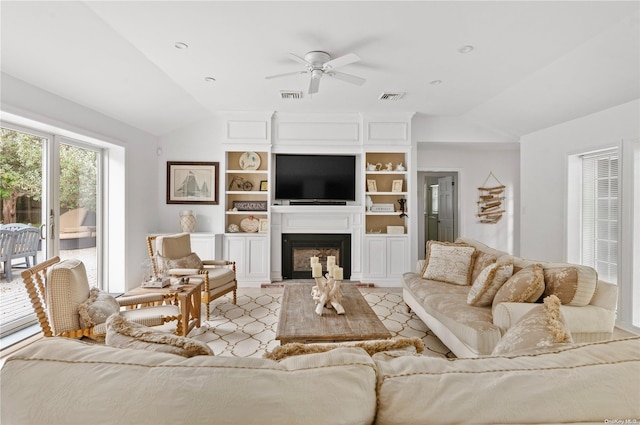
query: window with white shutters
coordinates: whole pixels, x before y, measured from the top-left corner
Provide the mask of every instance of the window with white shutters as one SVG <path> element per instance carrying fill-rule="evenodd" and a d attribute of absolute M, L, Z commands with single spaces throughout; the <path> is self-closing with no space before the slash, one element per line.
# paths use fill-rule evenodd
<path fill-rule="evenodd" d="M 618 149 L 612 149 L 582 156 L 582 166 L 581 239 L 581 263 L 593 267 L 597 270 L 600 279 L 617 284 L 619 205 L 619 156 Z"/>

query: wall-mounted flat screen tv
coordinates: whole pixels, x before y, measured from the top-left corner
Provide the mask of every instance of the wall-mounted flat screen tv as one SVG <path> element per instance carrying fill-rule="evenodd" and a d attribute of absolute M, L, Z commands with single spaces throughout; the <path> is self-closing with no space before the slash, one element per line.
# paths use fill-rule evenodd
<path fill-rule="evenodd" d="M 275 199 L 282 200 L 321 201 L 355 201 L 356 173 L 356 157 L 352 155 L 322 155 L 300 154 L 275 154 Z"/>

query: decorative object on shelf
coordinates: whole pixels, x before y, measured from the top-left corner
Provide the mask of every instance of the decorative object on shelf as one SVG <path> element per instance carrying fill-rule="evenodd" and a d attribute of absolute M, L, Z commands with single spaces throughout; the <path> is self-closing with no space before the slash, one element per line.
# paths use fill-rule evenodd
<path fill-rule="evenodd" d="M 479 192 L 478 209 L 477 215 L 480 219 L 480 223 L 493 224 L 498 222 L 506 211 L 504 207 L 504 194 L 506 186 L 502 184 L 491 171 L 481 187 L 478 187 Z M 489 182 L 491 178 L 495 181 L 493 183 Z"/>
<path fill-rule="evenodd" d="M 393 171 L 393 165 L 390 161 L 389 163 L 385 164 L 386 170 L 387 171 Z"/>
<path fill-rule="evenodd" d="M 166 204 L 203 204 L 218 205 L 218 176 L 219 162 L 167 162 L 166 183 Z"/>
<path fill-rule="evenodd" d="M 196 224 L 196 215 L 194 211 L 190 210 L 182 210 L 179 214 L 181 228 L 183 232 L 190 233 L 194 231 Z"/>
<path fill-rule="evenodd" d="M 368 192 L 377 192 L 377 184 L 376 180 L 372 179 L 367 179 L 367 188 Z"/>
<path fill-rule="evenodd" d="M 228 188 L 229 191 L 251 191 L 253 188 L 253 183 L 239 176 L 234 176 L 231 181 Z"/>
<path fill-rule="evenodd" d="M 382 164 L 380 163 L 372 164 L 374 163 L 367 163 L 367 171 L 380 171 L 382 167 Z"/>
<path fill-rule="evenodd" d="M 395 204 L 389 203 L 375 203 L 377 204 L 373 204 L 370 208 L 370 212 L 381 212 L 385 213 L 388 212 L 392 213 L 395 212 L 394 205 Z"/>
<path fill-rule="evenodd" d="M 269 226 L 268 219 L 261 219 L 263 218 L 259 219 L 259 233 L 268 233 L 269 229 Z"/>
<path fill-rule="evenodd" d="M 404 226 L 393 226 L 389 225 L 388 227 L 387 225 L 387 234 L 404 234 Z"/>
<path fill-rule="evenodd" d="M 266 180 L 262 180 L 264 181 L 260 181 L 259 191 L 268 191 L 268 181 Z"/>
<path fill-rule="evenodd" d="M 369 211 L 371 210 L 371 207 L 373 204 L 372 198 L 368 195 L 366 195 L 365 206 L 366 206 L 366 210 Z"/>
<path fill-rule="evenodd" d="M 397 171 L 405 171 L 406 169 L 401 161 L 399 164 L 398 163 L 395 169 Z"/>
<path fill-rule="evenodd" d="M 408 215 L 406 213 L 406 199 L 402 198 L 397 201 L 398 202 L 400 206 L 400 210 L 401 214 L 400 213 L 399 217 L 408 217 Z"/>
<path fill-rule="evenodd" d="M 244 152 L 239 159 L 239 165 L 242 170 L 258 170 L 261 163 L 261 159 L 259 155 L 255 152 Z"/>
<path fill-rule="evenodd" d="M 267 211 L 267 201 L 236 201 L 238 200 L 232 202 L 232 206 L 234 210 L 241 211 Z"/>
<path fill-rule="evenodd" d="M 343 278 L 343 268 L 339 267 L 335 264 L 335 256 L 327 256 L 327 266 L 328 272 L 325 278 L 322 275 L 322 266 L 319 262 L 319 258 L 315 256 L 310 259 L 312 274 L 317 284 L 312 287 L 311 295 L 316 304 L 315 313 L 321 316 L 323 312 L 324 307 L 330 308 L 334 308 L 339 315 L 344 314 L 345 311 L 342 305 L 342 296 L 340 290 L 340 285 Z"/>
<path fill-rule="evenodd" d="M 401 179 L 399 180 L 393 180 L 392 185 L 392 192 L 402 192 L 403 186 L 404 181 Z"/>
<path fill-rule="evenodd" d="M 240 229 L 238 225 L 233 223 L 231 224 L 229 224 L 227 231 L 230 233 L 236 233 L 240 232 Z"/>
<path fill-rule="evenodd" d="M 259 220 L 257 219 L 253 216 L 249 216 L 249 217 L 243 219 L 240 223 L 240 227 L 243 232 L 251 233 L 255 233 L 258 232 L 259 228 Z"/>

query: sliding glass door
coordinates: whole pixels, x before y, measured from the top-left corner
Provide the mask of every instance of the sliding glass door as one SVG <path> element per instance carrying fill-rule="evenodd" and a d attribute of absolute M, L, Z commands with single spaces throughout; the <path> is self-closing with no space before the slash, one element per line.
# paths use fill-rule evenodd
<path fill-rule="evenodd" d="M 90 286 L 101 286 L 98 244 L 100 232 L 100 151 L 68 139 L 19 127 L 3 124 L 0 145 L 0 200 L 1 206 L 0 229 L 4 233 L 0 253 L 3 257 L 0 267 L 0 336 L 4 336 L 35 323 L 32 307 L 23 285 L 20 273 L 34 263 L 33 256 L 12 258 L 9 241 L 13 232 L 25 227 L 36 228 L 38 232 L 35 261 L 37 263 L 56 255 L 62 258 L 79 258 L 85 263 Z"/>

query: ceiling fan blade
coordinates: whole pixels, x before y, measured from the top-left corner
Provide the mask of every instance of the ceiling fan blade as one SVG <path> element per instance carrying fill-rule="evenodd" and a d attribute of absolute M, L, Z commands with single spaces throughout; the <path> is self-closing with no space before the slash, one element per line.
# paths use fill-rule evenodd
<path fill-rule="evenodd" d="M 286 73 L 273 75 L 265 77 L 265 79 L 270 79 L 282 77 L 292 75 L 305 74 L 308 72 L 306 71 L 294 71 L 296 72 L 292 72 Z"/>
<path fill-rule="evenodd" d="M 289 57 L 295 61 L 303 64 L 307 66 L 311 66 L 312 65 L 303 58 L 299 56 L 292 53 L 288 53 Z"/>
<path fill-rule="evenodd" d="M 339 79 L 343 81 L 351 83 L 351 84 L 362 85 L 366 82 L 366 79 L 352 75 L 336 71 L 331 71 L 326 73 L 326 75 Z"/>
<path fill-rule="evenodd" d="M 308 94 L 313 94 L 317 93 L 319 88 L 320 78 L 311 78 L 309 87 Z"/>
<path fill-rule="evenodd" d="M 355 53 L 350 53 L 331 60 L 323 64 L 323 70 L 328 70 L 333 69 L 349 64 L 359 61 L 361 60 Z"/>

